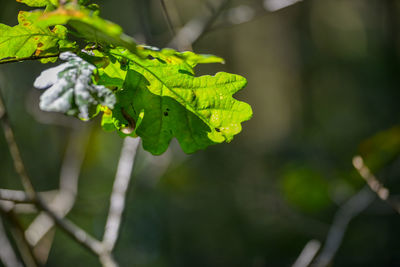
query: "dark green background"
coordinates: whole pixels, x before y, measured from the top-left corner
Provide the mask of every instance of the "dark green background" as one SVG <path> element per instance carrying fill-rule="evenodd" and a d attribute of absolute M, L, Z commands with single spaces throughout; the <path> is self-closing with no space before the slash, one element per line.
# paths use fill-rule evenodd
<path fill-rule="evenodd" d="M 254 117 L 243 125 L 243 131 L 232 143 L 217 145 L 189 156 L 184 155 L 175 141 L 165 155 L 156 158 L 141 150 L 136 166 L 133 185 L 129 192 L 121 235 L 114 254 L 121 266 L 166 267 L 234 267 L 290 266 L 310 239 L 324 241 L 338 207 L 364 186 L 364 182 L 352 168 L 352 158 L 363 141 L 398 124 L 400 116 L 399 29 L 400 2 L 393 0 L 307 0 L 274 13 L 266 12 L 261 1 L 251 0 L 232 0 L 231 8 L 246 5 L 253 8 L 255 19 L 240 25 L 231 25 L 229 13 L 224 13 L 213 29 L 193 46 L 197 53 L 210 53 L 225 57 L 227 64 L 202 67 L 198 73 L 231 72 L 245 76 L 250 83 L 235 97 L 252 104 Z M 0 65 L 0 84 L 27 168 L 38 190 L 57 189 L 59 170 L 70 130 L 62 126 L 44 124 L 37 121 L 39 92 L 32 87 L 34 79 L 46 66 L 33 62 Z M 108 202 L 122 140 L 116 133 L 103 133 L 97 120 L 93 123 L 87 153 L 82 169 L 77 203 L 68 217 L 96 237 L 101 238 L 108 208 Z M 384 203 L 377 201 L 351 222 L 332 266 L 400 266 L 400 216 Z M 127 33 L 152 46 L 165 47 L 171 38 L 158 0 L 99 0 L 103 17 L 122 25 Z M 387 144 L 391 139 L 399 141 L 400 135 L 389 133 L 362 153 L 367 157 L 375 157 L 377 175 L 395 196 L 400 192 L 400 173 L 399 148 Z M 99 261 L 58 230 L 47 266 L 97 266 Z M 18 177 L 14 171 L 4 137 L 0 134 L 0 188 L 21 189 Z M 205 13 L 200 0 L 174 0 L 182 23 Z M 17 12 L 28 8 L 11 0 L 0 0 L 0 22 L 15 26 Z M 59 115 L 51 118 L 62 122 L 66 119 Z M 390 153 L 390 161 L 384 156 Z"/>

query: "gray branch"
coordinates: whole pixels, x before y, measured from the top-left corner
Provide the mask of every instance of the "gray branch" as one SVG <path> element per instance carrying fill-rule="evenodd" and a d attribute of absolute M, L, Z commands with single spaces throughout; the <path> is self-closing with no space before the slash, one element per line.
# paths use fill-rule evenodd
<path fill-rule="evenodd" d="M 60 184 L 58 193 L 55 196 L 50 202 L 49 207 L 61 217 L 65 217 L 72 208 L 75 203 L 78 187 L 78 181 L 82 164 L 84 159 L 86 149 L 88 142 L 90 129 L 83 127 L 83 130 L 73 129 L 69 139 L 67 148 L 62 165 L 60 175 Z M 30 225 L 25 232 L 25 236 L 31 245 L 36 246 L 41 239 L 51 230 L 54 225 L 54 221 L 44 212 L 41 212 Z"/>
<path fill-rule="evenodd" d="M 0 190 L 0 199 L 2 200 L 11 201 L 15 203 L 30 203 L 32 202 L 25 192 L 17 190 L 1 189 Z"/>
<path fill-rule="evenodd" d="M 126 137 L 124 142 L 119 161 L 116 175 L 110 200 L 110 206 L 103 239 L 103 243 L 106 248 L 111 252 L 114 248 L 117 240 L 121 222 L 122 215 L 125 207 L 126 195 L 127 189 L 128 189 L 132 174 L 132 170 L 134 163 L 138 147 L 140 143 L 140 139 L 136 138 Z"/>
<path fill-rule="evenodd" d="M 329 265 L 332 261 L 342 242 L 345 233 L 351 220 L 357 216 L 371 204 L 374 200 L 375 196 L 367 186 L 365 187 L 343 204 L 336 213 L 332 224 L 328 233 L 326 241 L 321 253 L 316 259 L 315 264 L 312 266 L 319 267 L 324 267 Z"/>
<path fill-rule="evenodd" d="M 194 44 L 209 30 L 225 8 L 227 7 L 231 0 L 220 0 L 218 3 L 217 8 L 214 9 L 211 15 L 207 16 L 202 15 L 198 17 L 191 20 L 179 30 L 173 39 L 168 45 L 173 48 L 177 48 L 179 50 L 191 50 L 192 45 Z M 211 3 L 208 4 L 211 5 Z"/>
<path fill-rule="evenodd" d="M 23 267 L 22 263 L 19 261 L 9 240 L 5 231 L 2 220 L 0 218 L 0 259 L 3 263 L 5 267 Z"/>
<path fill-rule="evenodd" d="M 317 240 L 310 240 L 305 246 L 299 256 L 295 262 L 292 267 L 308 267 L 318 252 L 321 246 L 321 243 Z"/>
<path fill-rule="evenodd" d="M 45 203 L 41 197 L 35 190 L 30 178 L 27 173 L 15 139 L 13 131 L 7 115 L 6 109 L 0 93 L 0 117 L 1 125 L 5 133 L 6 139 L 14 165 L 16 171 L 20 178 L 25 191 L 27 195 L 37 207 L 47 213 L 54 221 L 56 225 L 74 239 L 78 243 L 100 258 L 108 256 L 108 251 L 104 249 L 104 247 L 102 243 L 91 236 L 83 230 L 65 218 L 59 215 L 55 212 Z"/>

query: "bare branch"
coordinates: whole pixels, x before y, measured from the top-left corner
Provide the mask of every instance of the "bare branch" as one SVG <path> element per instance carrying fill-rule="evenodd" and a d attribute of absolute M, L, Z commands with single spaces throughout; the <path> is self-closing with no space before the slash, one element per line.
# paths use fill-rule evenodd
<path fill-rule="evenodd" d="M 0 219 L 0 259 L 3 263 L 5 267 L 23 267 L 22 263 L 19 261 L 9 240 L 5 231 L 1 217 Z"/>
<path fill-rule="evenodd" d="M 30 199 L 35 200 L 37 196 L 33 186 L 29 177 L 28 176 L 23 163 L 21 155 L 16 142 L 6 110 L 2 96 L 0 92 L 0 120 L 10 152 L 12 157 L 15 169 L 18 175 L 20 176 L 22 184 L 27 194 Z"/>
<path fill-rule="evenodd" d="M 3 200 L 11 201 L 15 203 L 30 203 L 32 202 L 25 192 L 17 190 L 0 189 L 0 199 Z"/>
<path fill-rule="evenodd" d="M 78 129 L 73 129 L 71 134 L 69 140 L 65 156 L 62 164 L 60 176 L 60 189 L 49 205 L 52 210 L 62 217 L 66 216 L 72 208 L 75 202 L 78 188 L 78 181 L 82 164 L 84 159 L 86 148 L 88 143 L 90 130 L 86 127 Z M 32 246 L 36 246 L 39 241 L 48 233 L 54 225 L 53 220 L 45 213 L 43 212 L 38 215 L 25 232 L 25 236 Z"/>
<path fill-rule="evenodd" d="M 329 265 L 332 261 L 342 242 L 343 238 L 348 226 L 352 219 L 358 215 L 364 210 L 372 203 L 376 196 L 370 191 L 370 189 L 366 186 L 342 205 L 336 213 L 333 222 L 329 231 L 327 237 L 326 241 L 321 253 L 317 258 L 314 267 L 324 267 Z"/>
<path fill-rule="evenodd" d="M 56 213 L 46 204 L 35 190 L 31 181 L 27 173 L 20 154 L 6 111 L 2 98 L 0 93 L 0 116 L 1 124 L 4 130 L 6 138 L 17 173 L 20 177 L 25 190 L 28 196 L 38 208 L 42 210 L 48 214 L 61 229 L 69 235 L 77 242 L 97 256 L 107 255 L 108 253 L 104 248 L 103 244 L 91 236 L 83 230 L 65 218 Z"/>
<path fill-rule="evenodd" d="M 317 240 L 310 240 L 305 246 L 299 256 L 295 262 L 292 267 L 308 267 L 318 252 L 321 246 L 321 243 Z"/>
<path fill-rule="evenodd" d="M 124 142 L 119 161 L 116 175 L 111 196 L 109 212 L 105 228 L 105 231 L 103 239 L 103 243 L 107 249 L 111 252 L 115 246 L 118 236 L 121 220 L 125 205 L 126 198 L 126 194 L 131 178 L 132 174 L 132 170 L 134 163 L 138 147 L 140 143 L 140 138 L 136 138 L 126 137 Z"/>
<path fill-rule="evenodd" d="M 162 6 L 163 12 L 167 22 L 168 26 L 169 29 L 173 37 L 174 36 L 176 35 L 174 27 L 170 16 L 166 5 L 165 0 L 160 0 Z"/>
<path fill-rule="evenodd" d="M 210 16 L 202 16 L 195 18 L 191 20 L 185 25 L 181 28 L 173 39 L 168 45 L 168 46 L 182 50 L 191 50 L 192 45 L 194 44 L 209 30 L 225 8 L 226 8 L 232 0 L 220 0 L 217 8 L 215 8 Z"/>
<path fill-rule="evenodd" d="M 263 3 L 265 9 L 271 12 L 274 12 L 288 7 L 298 3 L 299 2 L 303 1 L 301 0 L 264 0 Z"/>
<path fill-rule="evenodd" d="M 360 156 L 355 156 L 353 159 L 353 165 L 360 175 L 367 183 L 371 190 L 376 193 L 379 198 L 387 203 L 399 214 L 400 214 L 400 204 L 396 201 L 390 197 L 390 192 L 375 176 L 365 164 L 363 158 Z"/>
<path fill-rule="evenodd" d="M 0 203 L 0 212 L 9 220 L 11 227 L 11 232 L 15 241 L 17 247 L 20 253 L 22 259 L 27 267 L 34 267 L 38 266 L 38 262 L 33 253 L 33 248 L 29 244 L 25 238 L 23 232 L 23 228 L 21 223 L 12 210 L 8 209 L 8 207 L 3 205 L 5 203 Z"/>

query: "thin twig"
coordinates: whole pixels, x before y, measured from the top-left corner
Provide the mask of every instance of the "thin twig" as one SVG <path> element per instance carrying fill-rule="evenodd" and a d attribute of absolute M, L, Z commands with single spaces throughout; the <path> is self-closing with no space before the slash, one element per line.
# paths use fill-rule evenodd
<path fill-rule="evenodd" d="M 51 58 L 58 58 L 60 55 L 60 53 L 55 54 L 40 56 L 34 56 L 18 58 L 2 59 L 0 60 L 0 64 L 16 63 L 24 61 L 37 60 Z"/>
<path fill-rule="evenodd" d="M 22 263 L 18 259 L 10 242 L 5 231 L 2 221 L 0 217 L 0 259 L 5 267 L 23 267 Z"/>
<path fill-rule="evenodd" d="M 114 248 L 117 240 L 121 222 L 122 215 L 125 207 L 126 195 L 127 189 L 128 189 L 132 174 L 132 170 L 135 160 L 136 155 L 140 142 L 140 138 L 136 138 L 126 137 L 124 142 L 119 161 L 116 175 L 110 200 L 110 206 L 103 239 L 103 243 L 107 249 L 111 252 Z"/>
<path fill-rule="evenodd" d="M 23 163 L 22 158 L 15 139 L 4 103 L 1 93 L 0 94 L 0 120 L 10 152 L 12 157 L 15 169 L 17 173 L 21 179 L 22 184 L 27 194 L 30 199 L 35 200 L 37 196 L 33 186 L 29 177 L 28 176 Z"/>
<path fill-rule="evenodd" d="M 5 134 L 6 138 L 14 164 L 17 173 L 20 177 L 24 188 L 28 196 L 37 207 L 47 213 L 63 231 L 69 235 L 77 242 L 97 256 L 107 254 L 102 243 L 97 240 L 80 228 L 65 218 L 63 218 L 50 209 L 35 190 L 31 181 L 27 173 L 20 154 L 6 111 L 1 94 L 0 95 L 0 118 Z"/>
<path fill-rule="evenodd" d="M 35 256 L 34 257 L 33 249 L 26 240 L 24 236 L 23 228 L 20 221 L 16 216 L 14 212 L 3 205 L 3 203 L 0 203 L 0 208 L 1 214 L 5 216 L 9 220 L 11 227 L 11 232 L 14 238 L 17 247 L 20 253 L 22 259 L 27 267 L 36 267 L 39 265 Z"/>
<path fill-rule="evenodd" d="M 86 127 L 80 128 L 72 129 L 63 162 L 61 167 L 59 191 L 49 205 L 49 207 L 61 217 L 65 217 L 72 208 L 75 202 L 77 193 L 79 175 L 84 158 L 86 149 L 88 143 L 90 130 Z M 25 232 L 27 239 L 31 245 L 36 246 L 39 241 L 51 230 L 54 224 L 53 220 L 45 213 L 43 212 L 38 215 Z"/>
<path fill-rule="evenodd" d="M 166 5 L 165 0 L 160 0 L 162 7 L 163 12 L 167 22 L 168 27 L 173 37 L 174 36 L 176 35 L 174 27 L 170 16 Z"/>
<path fill-rule="evenodd" d="M 366 182 L 372 191 L 376 193 L 379 198 L 383 201 L 387 203 L 399 214 L 400 214 L 400 205 L 390 197 L 390 192 L 375 176 L 365 164 L 363 158 L 360 156 L 355 156 L 353 159 L 353 165 L 360 175 Z"/>
<path fill-rule="evenodd" d="M 32 202 L 25 192 L 17 190 L 1 189 L 0 190 L 0 200 L 4 200 L 11 201 L 15 203 L 30 203 Z"/>
<path fill-rule="evenodd" d="M 352 219 L 358 215 L 364 210 L 372 203 L 375 198 L 375 196 L 371 191 L 367 185 L 365 187 L 343 204 L 336 213 L 334 217 L 334 220 L 329 231 L 323 248 L 321 254 L 317 257 L 314 265 L 312 266 L 319 267 L 324 267 L 329 265 L 332 261 L 342 242 L 343 238 L 348 226 Z"/>
<path fill-rule="evenodd" d="M 168 46 L 177 48 L 180 50 L 192 50 L 191 47 L 209 30 L 210 30 L 215 21 L 216 21 L 222 12 L 229 4 L 232 0 L 220 0 L 220 1 L 217 7 L 210 16 L 201 16 L 191 20 L 185 25 L 180 29 Z"/>
<path fill-rule="evenodd" d="M 321 243 L 317 240 L 310 240 L 305 246 L 296 260 L 292 267 L 308 267 L 318 252 L 321 246 Z"/>

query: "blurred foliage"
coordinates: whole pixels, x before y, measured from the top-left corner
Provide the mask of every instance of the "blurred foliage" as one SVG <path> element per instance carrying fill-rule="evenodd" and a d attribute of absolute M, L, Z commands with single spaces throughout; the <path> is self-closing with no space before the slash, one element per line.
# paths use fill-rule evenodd
<path fill-rule="evenodd" d="M 298 206 L 302 210 L 306 212 L 317 212 L 331 204 L 327 182 L 320 173 L 317 172 L 313 169 L 306 166 L 294 166 L 285 168 L 282 178 L 282 184 L 284 196 L 293 206 Z"/>
<path fill-rule="evenodd" d="M 216 146 L 189 156 L 184 155 L 176 143 L 162 156 L 156 158 L 141 150 L 135 169 L 135 179 L 129 193 L 128 206 L 115 256 L 122 266 L 156 267 L 177 266 L 241 266 L 245 267 L 290 266 L 310 239 L 325 241 L 329 227 L 338 208 L 365 184 L 352 167 L 352 157 L 360 153 L 377 176 L 390 190 L 393 196 L 400 193 L 399 129 L 400 39 L 400 3 L 394 0 L 305 0 L 295 5 L 270 13 L 264 8 L 266 0 L 234 0 L 228 8 L 249 7 L 241 10 L 252 10 L 249 21 L 237 25 L 237 12 L 223 12 L 212 28 L 194 47 L 195 52 L 216 54 L 227 60 L 222 70 L 241 74 L 249 80 L 247 89 L 237 95 L 254 107 L 254 118 L 245 124 L 244 130 L 232 143 Z M 39 94 L 32 89 L 34 79 L 44 67 L 37 62 L 0 66 L 0 84 L 28 170 L 39 190 L 57 189 L 59 171 L 70 129 L 60 125 L 67 119 L 57 116 L 50 117 L 53 124 L 46 124 L 48 117 L 37 110 Z M 100 130 L 94 125 L 81 175 L 77 202 L 69 218 L 97 237 L 101 237 L 107 213 L 109 196 L 121 145 L 121 137 Z M 333 266 L 400 266 L 399 217 L 384 203 L 377 200 L 349 225 Z M 98 1 L 102 16 L 123 26 L 127 34 L 133 35 L 138 42 L 164 48 L 172 38 L 158 0 L 119 0 L 120 9 L 112 0 Z M 82 249 L 61 232 L 57 230 L 47 266 L 98 266 L 97 259 Z M 4 138 L 0 134 L 0 188 L 22 188 L 14 172 Z M 177 26 L 183 25 L 195 17 L 208 12 L 201 1 L 169 0 L 176 6 Z M 10 1 L 1 0 L 0 21 L 16 26 L 15 14 L 23 5 Z M 215 66 L 201 66 L 199 73 L 218 71 Z"/>

